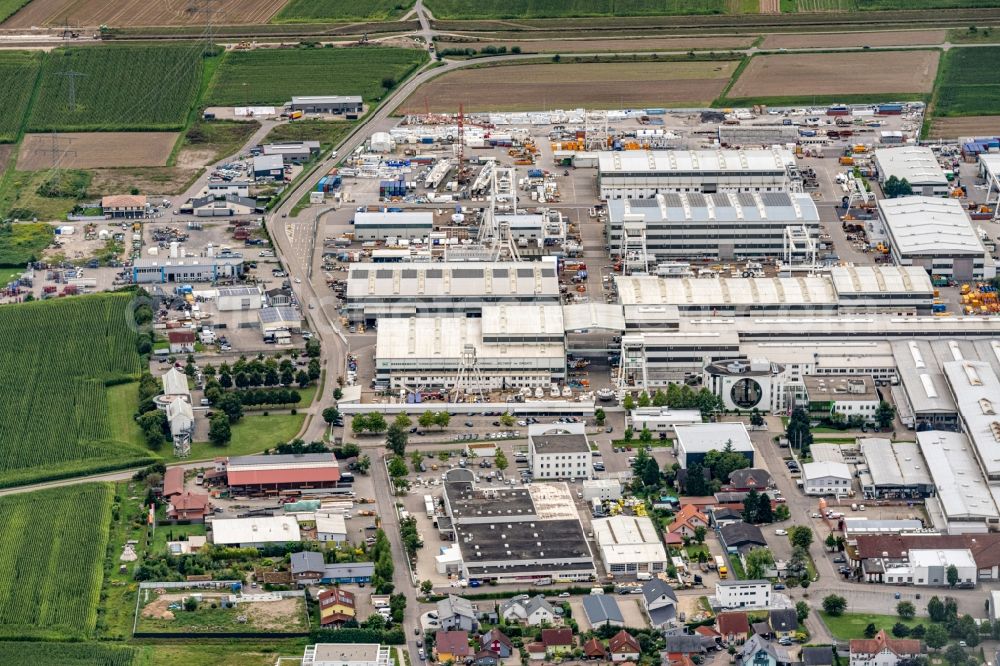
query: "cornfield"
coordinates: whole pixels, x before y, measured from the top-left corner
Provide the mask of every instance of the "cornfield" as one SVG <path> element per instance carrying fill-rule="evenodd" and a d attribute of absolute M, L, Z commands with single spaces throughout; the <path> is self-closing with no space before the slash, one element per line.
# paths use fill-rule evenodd
<path fill-rule="evenodd" d="M 97 644 L 10 641 L 12 642 L 0 642 L 0 662 L 6 666 L 38 666 L 42 664 L 58 664 L 62 666 L 130 666 L 135 663 L 137 650 L 131 647 Z"/>
<path fill-rule="evenodd" d="M 5 535 L 0 544 L 0 605 L 0 637 L 52 639 L 84 638 L 92 634 L 95 627 L 114 491 L 111 484 L 83 484 L 74 486 L 0 497 L 0 533 Z M 48 657 L 33 663 L 65 663 Z M 0 664 L 15 664 L 0 653 Z"/>
<path fill-rule="evenodd" d="M 106 383 L 137 378 L 141 361 L 136 349 L 136 334 L 127 326 L 130 298 L 129 294 L 104 294 L 0 307 L 0 465 L 0 487 L 97 470 L 123 467 L 150 456 L 148 452 L 115 440 L 108 414 Z"/>

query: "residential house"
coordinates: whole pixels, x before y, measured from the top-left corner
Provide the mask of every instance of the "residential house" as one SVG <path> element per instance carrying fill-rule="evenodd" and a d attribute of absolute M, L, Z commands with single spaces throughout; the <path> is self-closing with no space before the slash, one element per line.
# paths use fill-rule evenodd
<path fill-rule="evenodd" d="M 585 613 L 591 627 L 598 627 L 602 625 L 617 626 L 624 626 L 624 618 L 617 602 L 612 595 L 599 594 L 584 596 L 582 601 Z"/>
<path fill-rule="evenodd" d="M 791 638 L 799 627 L 797 618 L 797 614 L 794 608 L 788 608 L 784 609 L 777 609 L 769 611 L 768 622 L 773 637 L 778 639 L 785 638 Z"/>
<path fill-rule="evenodd" d="M 199 523 L 204 522 L 205 516 L 211 511 L 208 494 L 186 491 L 171 498 L 167 508 L 167 517 L 173 520 L 194 522 Z"/>
<path fill-rule="evenodd" d="M 721 646 L 721 635 L 717 630 L 710 626 L 699 626 L 694 631 L 695 635 L 699 636 L 707 642 L 710 641 L 716 649 Z"/>
<path fill-rule="evenodd" d="M 729 553 L 738 555 L 745 566 L 745 556 L 751 550 L 758 547 L 767 547 L 767 543 L 760 529 L 756 526 L 742 522 L 724 525 L 719 531 L 720 540 L 723 546 Z"/>
<path fill-rule="evenodd" d="M 833 646 L 808 646 L 801 649 L 800 660 L 804 666 L 832 666 L 834 662 L 834 650 Z"/>
<path fill-rule="evenodd" d="M 496 628 L 494 628 L 480 636 L 480 646 L 481 650 L 489 651 L 496 654 L 500 658 L 509 658 L 514 652 L 514 646 L 511 640 L 503 632 Z"/>
<path fill-rule="evenodd" d="M 677 597 L 670 585 L 661 579 L 654 579 L 643 583 L 642 589 L 644 609 L 649 617 L 652 626 L 660 628 L 673 624 L 676 618 Z"/>
<path fill-rule="evenodd" d="M 707 529 L 709 524 L 707 516 L 692 505 L 685 505 L 674 515 L 674 520 L 668 527 L 668 532 L 679 534 L 681 537 L 694 538 L 696 528 L 701 527 Z"/>
<path fill-rule="evenodd" d="M 528 654 L 529 660 L 536 661 L 546 660 L 547 654 L 547 646 L 542 642 L 534 642 L 526 645 L 525 648 Z"/>
<path fill-rule="evenodd" d="M 921 641 L 914 639 L 899 639 L 889 638 L 883 629 L 873 639 L 855 639 L 850 641 L 850 666 L 896 666 L 900 661 L 913 659 L 921 653 Z"/>
<path fill-rule="evenodd" d="M 171 354 L 194 353 L 195 349 L 196 336 L 193 330 L 184 330 L 177 329 L 168 331 L 167 335 L 169 344 L 169 349 Z"/>
<path fill-rule="evenodd" d="M 747 614 L 743 612 L 722 612 L 717 615 L 716 624 L 718 630 L 722 637 L 723 641 L 730 645 L 736 645 L 744 643 L 751 636 L 751 631 Z"/>
<path fill-rule="evenodd" d="M 526 595 L 520 595 L 509 600 L 500 605 L 500 615 L 506 622 L 526 624 L 530 626 L 538 626 L 544 623 L 552 623 L 556 616 L 554 609 L 541 594 L 530 598 Z"/>
<path fill-rule="evenodd" d="M 473 666 L 499 666 L 501 662 L 500 657 L 494 652 L 487 650 L 481 650 L 476 652 L 472 659 Z"/>
<path fill-rule="evenodd" d="M 329 564 L 325 566 L 322 582 L 331 584 L 335 583 L 346 584 L 366 583 L 370 582 L 374 573 L 374 563 L 370 562 L 346 562 L 348 563 Z"/>
<path fill-rule="evenodd" d="M 679 534 L 668 532 L 663 534 L 663 539 L 665 546 L 669 549 L 679 549 L 683 547 L 683 539 Z"/>
<path fill-rule="evenodd" d="M 748 492 L 753 489 L 759 492 L 765 492 L 772 484 L 772 478 L 768 471 L 762 469 L 750 468 L 735 470 L 730 473 L 727 488 L 732 491 L 739 491 Z"/>
<path fill-rule="evenodd" d="M 607 658 L 607 652 L 602 643 L 595 637 L 586 641 L 583 646 L 584 657 L 587 659 L 596 660 L 603 660 Z"/>
<path fill-rule="evenodd" d="M 771 639 L 771 627 L 766 619 L 763 621 L 755 622 L 751 624 L 753 634 L 769 640 Z"/>
<path fill-rule="evenodd" d="M 454 630 L 438 630 L 435 634 L 435 641 L 434 650 L 437 661 L 444 662 L 450 661 L 461 663 L 468 657 L 472 655 L 469 643 L 468 633 L 466 631 Z"/>
<path fill-rule="evenodd" d="M 441 628 L 445 630 L 460 630 L 468 632 L 477 631 L 478 625 L 475 608 L 469 600 L 455 595 L 449 595 L 444 599 L 440 600 L 437 604 L 437 612 Z"/>
<path fill-rule="evenodd" d="M 320 612 L 320 622 L 321 626 L 341 625 L 348 621 L 355 619 L 356 613 L 355 595 L 339 588 L 334 588 L 320 593 L 318 597 Z"/>
<path fill-rule="evenodd" d="M 613 636 L 609 641 L 609 651 L 613 662 L 637 661 L 641 654 L 641 649 L 638 640 L 626 631 L 622 630 Z"/>
<path fill-rule="evenodd" d="M 771 601 L 771 593 L 772 589 L 771 582 L 767 580 L 735 580 L 729 579 L 716 581 L 716 589 L 715 604 L 720 608 L 726 609 L 739 608 L 769 608 Z"/>
<path fill-rule="evenodd" d="M 701 636 L 681 633 L 679 630 L 665 632 L 665 644 L 664 651 L 670 655 L 678 655 L 705 654 L 709 646 L 709 642 Z"/>
<path fill-rule="evenodd" d="M 720 529 L 725 526 L 731 524 L 743 522 L 742 513 L 739 509 L 727 507 L 714 507 L 709 510 L 708 515 L 712 525 Z"/>
<path fill-rule="evenodd" d="M 553 657 L 572 652 L 575 642 L 571 628 L 560 628 L 558 629 L 543 629 L 541 632 L 541 641 L 546 647 L 546 656 Z"/>
<path fill-rule="evenodd" d="M 290 569 L 294 580 L 300 584 L 313 584 L 318 583 L 323 579 L 325 570 L 324 559 L 321 553 L 313 551 L 304 551 L 290 554 Z"/>
<path fill-rule="evenodd" d="M 791 666 L 795 661 L 787 649 L 758 635 L 754 635 L 746 642 L 737 654 L 736 662 L 737 666 Z"/>
<path fill-rule="evenodd" d="M 679 654 L 663 652 L 661 654 L 661 664 L 664 666 L 695 666 L 693 659 L 688 654 Z"/>
<path fill-rule="evenodd" d="M 162 494 L 163 498 L 168 500 L 174 496 L 184 492 L 184 469 L 181 467 L 169 467 L 163 475 L 162 487 L 163 489 Z"/>

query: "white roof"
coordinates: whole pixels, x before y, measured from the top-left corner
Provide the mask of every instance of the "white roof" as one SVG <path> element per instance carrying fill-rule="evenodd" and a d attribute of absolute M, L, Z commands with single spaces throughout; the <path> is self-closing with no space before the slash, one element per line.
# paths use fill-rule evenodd
<path fill-rule="evenodd" d="M 253 158 L 253 167 L 255 171 L 271 171 L 279 169 L 283 169 L 284 163 L 282 155 L 258 155 Z"/>
<path fill-rule="evenodd" d="M 633 409 L 632 418 L 635 420 L 655 419 L 673 423 L 702 423 L 701 411 L 697 410 L 673 409 L 666 407 L 646 407 Z"/>
<path fill-rule="evenodd" d="M 930 147 L 910 146 L 890 148 L 877 149 L 874 154 L 880 170 L 880 177 L 885 180 L 894 175 L 899 179 L 905 179 L 913 186 L 936 185 L 947 185 L 947 179 L 933 152 Z"/>
<path fill-rule="evenodd" d="M 982 256 L 986 251 L 959 200 L 919 196 L 911 196 L 892 199 L 884 199 L 877 201 L 891 243 L 900 255 L 961 255 Z"/>
<path fill-rule="evenodd" d="M 175 367 L 173 367 L 162 376 L 165 395 L 173 395 L 190 396 L 190 392 L 188 386 L 188 379 L 185 373 Z"/>
<path fill-rule="evenodd" d="M 509 364 L 516 359 L 554 359 L 564 356 L 564 346 L 561 340 L 562 332 L 559 328 L 560 342 L 505 342 L 501 344 L 483 344 L 484 319 L 456 317 L 429 317 L 385 318 L 379 320 L 376 343 L 376 358 L 386 361 L 407 359 L 424 360 L 436 366 L 443 362 L 459 363 L 466 345 L 472 345 L 480 364 L 489 359 L 501 361 L 506 359 Z"/>
<path fill-rule="evenodd" d="M 857 440 L 865 460 L 874 486 L 889 487 L 902 487 L 920 484 L 931 485 L 931 478 L 926 463 L 920 453 L 919 449 L 914 443 L 904 442 L 895 443 L 886 438 L 866 438 Z"/>
<path fill-rule="evenodd" d="M 918 443 L 926 461 L 935 485 L 937 498 L 947 519 L 952 520 L 1000 520 L 1000 512 L 972 452 L 968 439 L 962 434 L 945 431 L 924 431 L 916 433 Z"/>
<path fill-rule="evenodd" d="M 881 294 L 891 293 L 922 294 L 933 295 L 933 287 L 929 275 L 924 268 L 911 266 L 838 266 L 832 268 L 830 275 L 835 289 L 838 295 Z"/>
<path fill-rule="evenodd" d="M 821 461 L 802 464 L 802 473 L 803 477 L 806 481 L 826 478 L 851 479 L 852 475 L 849 468 L 845 463 L 830 461 Z"/>
<path fill-rule="evenodd" d="M 614 517 L 592 520 L 592 526 L 597 543 L 601 549 L 604 560 L 607 564 L 620 563 L 658 561 L 666 561 L 666 552 L 649 517 L 641 517 L 620 515 Z"/>
<path fill-rule="evenodd" d="M 925 567 L 939 566 L 946 567 L 953 565 L 959 568 L 976 568 L 976 563 L 970 549 L 909 549 L 908 554 L 908 560 L 912 566 Z"/>
<path fill-rule="evenodd" d="M 996 178 L 1000 178 L 1000 154 L 983 153 L 979 155 L 979 161 L 988 173 L 993 175 Z"/>
<path fill-rule="evenodd" d="M 368 297 L 393 297 L 399 301 L 417 297 L 455 298 L 488 296 L 495 297 L 518 295 L 527 297 L 559 299 L 559 287 L 555 267 L 544 263 L 479 262 L 437 262 L 430 264 L 385 264 L 363 263 L 351 264 L 348 277 L 347 299 L 360 299 Z"/>
<path fill-rule="evenodd" d="M 605 488 L 621 490 L 621 482 L 617 479 L 586 479 L 582 481 L 582 486 L 585 488 Z"/>
<path fill-rule="evenodd" d="M 562 308 L 565 331 L 577 331 L 595 329 L 612 330 L 618 332 L 625 329 L 625 319 L 623 307 L 619 304 L 592 303 L 564 305 Z"/>
<path fill-rule="evenodd" d="M 277 516 L 269 517 L 258 517 L 227 519 L 215 519 L 212 523 L 213 543 L 223 545 L 230 545 L 244 543 L 276 543 L 297 542 L 301 541 L 298 523 L 294 517 L 286 516 Z"/>
<path fill-rule="evenodd" d="M 315 519 L 317 532 L 321 534 L 341 534 L 346 535 L 347 531 L 345 517 L 342 513 L 322 513 L 316 512 Z"/>
<path fill-rule="evenodd" d="M 406 212 L 357 212 L 354 216 L 354 224 L 355 228 L 372 227 L 392 227 L 405 225 L 409 227 L 420 226 L 426 227 L 429 232 L 433 226 L 433 213 L 429 211 L 408 211 Z"/>
<path fill-rule="evenodd" d="M 990 478 L 1000 476 L 1000 405 L 1000 380 L 990 364 L 982 361 L 962 360 L 942 363 L 945 377 L 956 400 L 964 431 L 970 440 L 982 468 Z"/>
<path fill-rule="evenodd" d="M 482 332 L 484 336 L 510 337 L 529 336 L 557 336 L 561 338 L 564 334 L 562 306 L 556 305 L 496 305 L 498 306 L 483 306 L 481 315 Z"/>
<path fill-rule="evenodd" d="M 831 280 L 822 277 L 774 278 L 664 278 L 649 276 L 616 276 L 620 302 L 625 305 L 661 305 L 697 306 L 716 305 L 721 307 L 799 304 L 824 305 L 834 306 L 837 301 Z"/>
<path fill-rule="evenodd" d="M 695 452 L 704 453 L 713 450 L 722 451 L 730 441 L 733 450 L 739 452 L 753 452 L 754 448 L 744 424 L 740 422 L 723 422 L 717 423 L 676 425 L 675 430 L 679 446 L 687 453 Z"/>
<path fill-rule="evenodd" d="M 785 166 L 795 164 L 795 158 L 792 152 L 785 148 L 776 147 L 772 149 L 742 150 L 729 149 L 723 150 L 693 150 L 625 151 L 602 151 L 598 153 L 598 166 L 602 174 L 620 172 L 633 172 L 687 175 L 691 172 L 766 172 L 785 171 Z"/>
<path fill-rule="evenodd" d="M 326 103 L 347 102 L 355 102 L 360 103 L 363 99 L 359 96 L 337 96 L 292 96 L 292 104 Z"/>
<path fill-rule="evenodd" d="M 221 287 L 217 289 L 217 298 L 226 297 L 259 296 L 262 294 L 260 286 L 239 286 L 237 287 Z"/>

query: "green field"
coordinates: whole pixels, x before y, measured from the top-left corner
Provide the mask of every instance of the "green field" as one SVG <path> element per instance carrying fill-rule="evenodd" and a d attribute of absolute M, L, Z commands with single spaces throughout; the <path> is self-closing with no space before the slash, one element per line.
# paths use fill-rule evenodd
<path fill-rule="evenodd" d="M 968 48 L 951 49 L 943 55 L 938 79 L 933 111 L 936 116 L 952 116 L 993 115 L 1000 107 L 1000 83 L 995 74 L 1000 64 L 1000 46 L 994 47 Z"/>
<path fill-rule="evenodd" d="M 339 143 L 354 127 L 355 123 L 343 122 L 336 122 L 314 119 L 306 119 L 276 126 L 267 134 L 263 142 L 277 142 L 313 140 L 320 141 L 322 150 L 325 150 Z"/>
<path fill-rule="evenodd" d="M 48 246 L 53 237 L 53 229 L 50 225 L 42 223 L 13 223 L 5 225 L 0 224 L 0 267 L 12 267 L 23 268 L 32 258 L 39 259 L 44 248 Z"/>
<path fill-rule="evenodd" d="M 102 564 L 107 544 L 113 496 L 112 486 L 106 484 L 83 484 L 74 486 L 13 495 L 0 498 L 0 532 L 6 536 L 0 543 L 0 569 L 5 573 L 0 578 L 0 637 L 23 639 L 78 639 L 91 635 L 95 626 L 101 584 Z M 34 663 L 60 663 L 49 658 Z M 0 663 L 11 664 L 0 656 Z"/>
<path fill-rule="evenodd" d="M 699 14 L 725 14 L 729 3 L 725 0 L 426 0 L 425 5 L 437 19 L 537 18 L 690 15 Z"/>
<path fill-rule="evenodd" d="M 848 613 L 835 617 L 820 610 L 819 614 L 834 638 L 841 640 L 859 639 L 864 637 L 864 631 L 868 624 L 874 623 L 878 629 L 885 629 L 888 633 L 896 622 L 901 622 L 911 628 L 919 624 L 926 624 L 930 622 L 928 618 L 903 619 L 893 615 L 868 614 L 856 613 Z"/>
<path fill-rule="evenodd" d="M 382 21 L 398 18 L 413 6 L 415 0 L 369 0 L 363 3 L 346 0 L 290 0 L 274 18 L 274 22 L 329 22 L 352 21 Z"/>
<path fill-rule="evenodd" d="M 901 10 L 924 9 L 951 9 L 974 8 L 991 8 L 1000 7 L 1000 0 L 855 0 L 854 4 L 860 10 Z"/>
<path fill-rule="evenodd" d="M 0 119 L 0 144 L 17 141 L 34 88 L 41 62 L 41 54 L 37 52 L 28 52 L 9 51 L 0 53 L 0 90 L 4 91 L 0 96 L 4 111 Z M 0 4 L 0 14 L 3 14 L 2 4 Z"/>
<path fill-rule="evenodd" d="M 28 126 L 31 131 L 54 131 L 176 130 L 183 127 L 195 102 L 201 80 L 203 43 L 199 42 L 174 45 L 114 45 L 94 47 L 57 49 L 46 56 L 43 62 L 37 97 L 29 115 Z"/>
<path fill-rule="evenodd" d="M 66 215 L 78 204 L 90 195 L 88 189 L 93 178 L 90 172 L 72 169 L 56 169 L 48 171 L 7 171 L 0 182 L 0 215 L 23 220 L 37 219 L 58 221 L 66 219 Z"/>
<path fill-rule="evenodd" d="M 0 22 L 4 21 L 13 15 L 23 7 L 28 4 L 31 0 L 0 0 Z"/>
<path fill-rule="evenodd" d="M 37 666 L 43 664 L 58 664 L 62 666 L 131 666 L 136 663 L 137 650 L 131 647 L 100 644 L 5 641 L 0 643 L 0 662 L 6 666 Z"/>
<path fill-rule="evenodd" d="M 424 52 L 413 49 L 367 47 L 363 48 L 322 48 L 266 49 L 227 52 L 207 93 L 207 104 L 225 106 L 249 104 L 285 104 L 295 95 L 360 95 L 368 102 L 380 99 L 387 90 L 382 84 L 384 78 L 391 78 L 396 82 L 401 81 L 428 58 Z"/>
<path fill-rule="evenodd" d="M 131 293 L 97 295 L 0 306 L 0 339 L 5 344 L 0 369 L 0 487 L 126 467 L 150 461 L 153 455 L 143 447 L 120 440 L 132 439 L 132 434 L 115 432 L 109 412 L 107 384 L 138 377 L 140 366 L 135 334 L 128 326 Z"/>

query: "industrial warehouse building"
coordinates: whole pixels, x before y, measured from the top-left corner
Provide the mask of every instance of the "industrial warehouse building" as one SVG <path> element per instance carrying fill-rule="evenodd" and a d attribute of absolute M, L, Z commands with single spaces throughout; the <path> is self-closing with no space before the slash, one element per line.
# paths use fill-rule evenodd
<path fill-rule="evenodd" d="M 984 533 L 997 526 L 1000 521 L 1000 512 L 997 508 L 995 492 L 1000 492 L 1000 486 L 990 486 L 984 479 L 968 438 L 962 434 L 944 431 L 922 431 L 916 433 L 917 442 L 930 471 L 935 487 L 935 496 L 927 498 L 925 504 L 928 515 L 936 528 L 949 534 Z"/>
<path fill-rule="evenodd" d="M 593 520 L 591 524 L 605 569 L 611 576 L 634 575 L 638 573 L 648 573 L 654 576 L 666 570 L 667 554 L 664 546 L 650 518 L 645 516 L 619 516 Z"/>
<path fill-rule="evenodd" d="M 723 124 L 718 127 L 718 137 L 721 145 L 734 147 L 758 145 L 763 146 L 769 146 L 779 144 L 797 143 L 799 139 L 798 127 L 792 124 L 771 124 L 729 125 Z"/>
<path fill-rule="evenodd" d="M 743 454 L 753 467 L 755 450 L 744 424 L 740 422 L 721 422 L 704 424 L 678 425 L 675 429 L 677 440 L 677 459 L 682 468 L 687 468 L 696 463 L 701 464 L 710 450 L 721 451 L 730 446 L 732 451 Z"/>
<path fill-rule="evenodd" d="M 388 238 L 394 238 L 411 240 L 427 237 L 433 230 L 433 213 L 429 211 L 412 211 L 408 212 L 357 212 L 353 219 L 355 239 L 361 241 L 384 240 Z"/>
<path fill-rule="evenodd" d="M 538 423 L 528 425 L 528 462 L 534 479 L 588 479 L 591 473 L 592 456 L 586 433 L 585 423 L 551 424 Z"/>
<path fill-rule="evenodd" d="M 704 258 L 725 260 L 747 258 L 782 257 L 785 251 L 786 228 L 794 227 L 815 241 L 819 233 L 819 212 L 808 194 L 771 191 L 727 191 L 722 187 L 720 193 L 704 194 L 696 191 L 656 193 L 643 197 L 612 198 L 608 202 L 607 235 L 611 257 L 623 257 L 627 248 L 636 247 L 640 241 L 644 243 L 647 255 L 658 261 Z"/>
<path fill-rule="evenodd" d="M 328 114 L 359 113 L 363 111 L 363 101 L 361 96 L 293 96 L 291 101 L 287 106 L 292 111 L 301 111 L 305 113 Z"/>
<path fill-rule="evenodd" d="M 550 579 L 557 581 L 592 580 L 596 573 L 593 558 L 569 488 L 566 483 L 532 483 L 527 486 L 504 489 L 474 487 L 474 474 L 470 470 L 457 469 L 448 471 L 445 479 L 443 498 L 446 515 L 438 518 L 439 531 L 454 541 L 460 560 L 457 566 L 464 578 L 510 583 Z"/>
<path fill-rule="evenodd" d="M 598 182 L 600 198 L 605 200 L 624 199 L 649 199 L 660 193 L 675 192 L 700 192 L 708 194 L 719 192 L 776 192 L 801 190 L 801 180 L 793 154 L 789 149 L 776 147 L 762 150 L 723 150 L 603 151 L 598 154 Z"/>
<path fill-rule="evenodd" d="M 336 487 L 341 478 L 339 465 L 333 453 L 285 455 L 257 455 L 233 457 L 216 462 L 216 470 L 226 474 L 226 480 L 232 494 L 252 494 L 278 490 L 295 489 L 329 488 Z"/>
<path fill-rule="evenodd" d="M 905 179 L 912 187 L 914 194 L 935 197 L 947 196 L 949 183 L 931 148 L 918 146 L 893 147 L 874 151 L 875 163 L 878 169 L 879 182 L 884 184 L 886 180 L 893 176 L 900 180 Z"/>
<path fill-rule="evenodd" d="M 136 259 L 132 267 L 132 279 L 135 284 L 144 284 L 178 282 L 215 282 L 219 280 L 230 280 L 241 277 L 244 271 L 244 261 L 242 256 L 220 256 L 211 257 L 181 258 L 162 259 L 142 258 Z"/>
<path fill-rule="evenodd" d="M 261 288 L 257 286 L 243 286 L 239 287 L 224 287 L 217 290 L 216 304 L 219 311 L 257 310 L 264 306 L 264 298 Z"/>
<path fill-rule="evenodd" d="M 858 466 L 858 476 L 865 499 L 920 499 L 934 494 L 934 486 L 927 465 L 915 443 L 905 442 L 895 442 L 882 438 L 867 438 L 857 440 L 865 461 L 864 466 Z"/>
<path fill-rule="evenodd" d="M 345 301 L 346 314 L 351 321 L 372 324 L 378 319 L 419 316 L 480 316 L 484 307 L 491 305 L 559 305 L 561 301 L 555 263 L 543 262 L 534 263 L 494 262 L 442 262 L 430 264 L 390 264 L 359 263 L 350 265 Z"/>
<path fill-rule="evenodd" d="M 894 262 L 899 265 L 921 266 L 930 274 L 960 280 L 975 280 L 990 279 L 996 276 L 995 262 L 986 250 L 959 200 L 917 196 L 878 200 L 879 213 Z"/>
<path fill-rule="evenodd" d="M 303 141 L 301 142 L 295 142 L 268 144 L 261 146 L 261 154 L 265 156 L 279 156 L 283 159 L 283 164 L 300 164 L 306 162 L 312 157 L 319 154 L 320 150 L 320 141 Z"/>
<path fill-rule="evenodd" d="M 375 375 L 377 385 L 395 389 L 408 388 L 412 390 L 451 389 L 457 385 L 473 391 L 549 388 L 551 384 L 564 382 L 566 375 L 566 359 L 562 311 L 558 305 L 489 306 L 482 308 L 482 318 L 459 316 L 384 318 L 379 320 L 377 329 Z"/>
<path fill-rule="evenodd" d="M 255 181 L 280 181 L 284 180 L 284 161 L 281 155 L 258 155 L 253 158 L 253 173 Z"/>
<path fill-rule="evenodd" d="M 917 267 L 869 267 L 835 267 L 830 274 L 798 277 L 750 278 L 715 277 L 711 278 L 661 278 L 650 276 L 615 276 L 620 301 L 624 307 L 627 318 L 644 319 L 647 325 L 664 324 L 653 320 L 659 306 L 669 306 L 659 310 L 667 319 L 679 316 L 758 316 L 766 314 L 822 316 L 839 313 L 886 312 L 897 314 L 930 314 L 934 289 L 926 271 Z"/>

